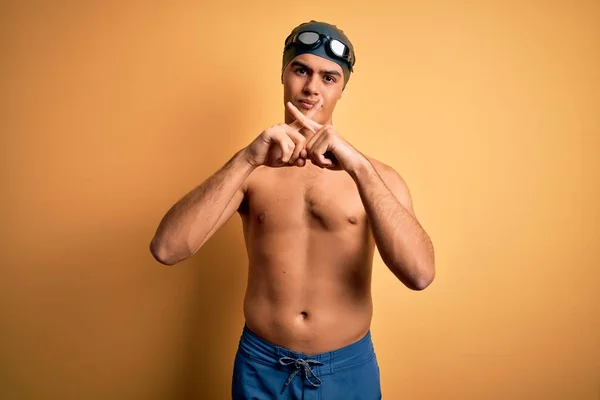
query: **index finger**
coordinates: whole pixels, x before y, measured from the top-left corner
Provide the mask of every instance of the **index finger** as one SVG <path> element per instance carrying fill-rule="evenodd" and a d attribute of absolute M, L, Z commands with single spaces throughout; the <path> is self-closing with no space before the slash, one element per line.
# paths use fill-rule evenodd
<path fill-rule="evenodd" d="M 314 133 L 322 127 L 322 125 L 314 121 L 305 115 L 300 112 L 291 102 L 287 102 L 288 109 L 294 118 L 305 127 L 310 130 Z M 318 104 L 316 102 L 315 106 Z"/>
<path fill-rule="evenodd" d="M 314 105 L 305 115 L 308 118 L 312 120 L 312 118 L 320 109 L 323 105 L 324 104 L 324 100 L 320 97 L 317 102 Z M 296 119 L 291 125 L 294 129 L 299 130 L 304 127 L 305 127 L 303 123 L 300 120 Z M 318 130 L 320 128 L 316 127 L 314 127 Z"/>
<path fill-rule="evenodd" d="M 320 109 L 323 105 L 324 102 L 322 98 L 319 98 L 319 99 L 314 105 L 305 115 L 308 118 L 312 118 Z"/>

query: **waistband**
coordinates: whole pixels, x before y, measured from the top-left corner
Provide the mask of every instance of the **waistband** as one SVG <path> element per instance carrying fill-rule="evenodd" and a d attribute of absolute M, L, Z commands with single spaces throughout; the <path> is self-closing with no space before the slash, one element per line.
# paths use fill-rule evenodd
<path fill-rule="evenodd" d="M 249 329 L 245 323 L 239 343 L 239 351 L 254 361 L 268 365 L 281 370 L 289 370 L 289 367 L 286 368 L 286 363 L 301 360 L 311 363 L 310 367 L 317 376 L 332 374 L 341 369 L 366 362 L 375 356 L 373 344 L 370 329 L 363 338 L 351 344 L 335 350 L 311 355 L 296 352 L 286 348 L 274 344 L 260 337 Z"/>

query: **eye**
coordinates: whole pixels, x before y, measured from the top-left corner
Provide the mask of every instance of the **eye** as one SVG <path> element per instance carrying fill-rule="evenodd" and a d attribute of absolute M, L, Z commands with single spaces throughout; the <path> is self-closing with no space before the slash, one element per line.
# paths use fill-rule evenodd
<path fill-rule="evenodd" d="M 327 82 L 331 83 L 335 83 L 336 81 L 336 79 L 331 75 L 326 75 L 325 78 L 327 81 Z"/>
<path fill-rule="evenodd" d="M 306 69 L 301 67 L 300 67 L 296 69 L 296 73 L 299 73 L 297 74 L 303 75 L 306 71 Z"/>

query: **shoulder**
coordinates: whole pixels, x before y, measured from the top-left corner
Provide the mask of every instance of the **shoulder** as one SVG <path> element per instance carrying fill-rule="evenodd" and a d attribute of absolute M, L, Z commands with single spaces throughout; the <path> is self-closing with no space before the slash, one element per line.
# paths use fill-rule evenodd
<path fill-rule="evenodd" d="M 368 161 L 372 164 L 376 171 L 390 191 L 395 197 L 410 213 L 414 215 L 412 200 L 409 187 L 401 175 L 392 167 L 376 159 L 367 156 Z"/>

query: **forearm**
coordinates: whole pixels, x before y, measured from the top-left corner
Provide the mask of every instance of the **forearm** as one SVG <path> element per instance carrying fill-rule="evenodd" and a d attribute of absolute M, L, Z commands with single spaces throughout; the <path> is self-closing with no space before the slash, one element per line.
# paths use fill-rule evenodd
<path fill-rule="evenodd" d="M 244 150 L 240 150 L 222 167 L 200 185 L 188 193 L 170 208 L 161 221 L 151 244 L 152 254 L 163 254 L 168 263 L 172 264 L 189 257 L 199 248 L 213 228 L 240 187 L 255 167 L 251 166 L 244 157 Z"/>
<path fill-rule="evenodd" d="M 430 239 L 417 220 L 396 198 L 385 184 L 371 163 L 366 160 L 350 174 L 356 183 L 370 223 L 376 244 L 383 261 L 394 274 L 400 280 L 408 287 L 415 290 L 421 290 L 430 284 L 434 276 L 434 260 L 433 247 Z"/>

